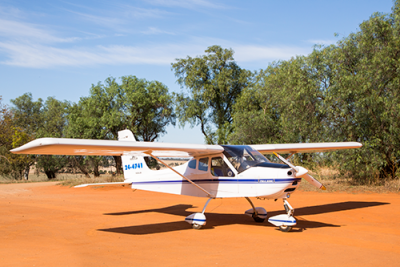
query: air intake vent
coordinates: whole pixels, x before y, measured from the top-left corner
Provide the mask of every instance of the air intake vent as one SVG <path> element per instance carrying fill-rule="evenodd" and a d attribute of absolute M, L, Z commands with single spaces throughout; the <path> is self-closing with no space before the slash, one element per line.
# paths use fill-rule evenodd
<path fill-rule="evenodd" d="M 289 188 L 284 191 L 285 192 L 292 192 L 297 188 Z"/>

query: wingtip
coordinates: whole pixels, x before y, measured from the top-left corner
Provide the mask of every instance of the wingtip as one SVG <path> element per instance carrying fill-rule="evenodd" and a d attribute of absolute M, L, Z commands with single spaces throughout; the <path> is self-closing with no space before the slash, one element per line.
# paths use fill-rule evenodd
<path fill-rule="evenodd" d="M 21 150 L 20 147 L 16 147 L 18 148 L 11 149 L 10 152 L 14 154 L 20 154 L 18 152 Z"/>
<path fill-rule="evenodd" d="M 79 188 L 86 187 L 89 185 L 87 184 L 80 184 L 82 185 L 77 185 L 73 187 L 75 188 Z"/>

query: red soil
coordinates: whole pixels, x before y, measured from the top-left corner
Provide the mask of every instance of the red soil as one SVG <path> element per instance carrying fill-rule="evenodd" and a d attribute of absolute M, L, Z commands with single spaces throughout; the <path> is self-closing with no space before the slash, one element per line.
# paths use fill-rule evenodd
<path fill-rule="evenodd" d="M 288 200 L 294 208 L 298 224 L 291 232 L 285 234 L 267 222 L 259 224 L 243 214 L 250 206 L 245 199 L 217 199 L 210 202 L 206 211 L 207 225 L 200 230 L 193 230 L 184 220 L 185 216 L 200 211 L 207 199 L 147 192 L 120 187 L 86 188 L 71 188 L 59 186 L 54 183 L 0 184 L 0 266 L 228 266 L 272 266 L 276 265 L 293 266 L 400 266 L 400 194 L 360 194 L 297 192 Z M 271 216 L 284 213 L 282 202 L 254 200 L 255 205 L 265 207 Z"/>

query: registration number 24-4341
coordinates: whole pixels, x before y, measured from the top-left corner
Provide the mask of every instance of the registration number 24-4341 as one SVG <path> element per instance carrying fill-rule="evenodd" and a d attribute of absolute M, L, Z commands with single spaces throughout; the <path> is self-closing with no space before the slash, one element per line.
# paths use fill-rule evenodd
<path fill-rule="evenodd" d="M 129 165 L 124 165 L 125 170 L 135 169 L 139 169 L 143 168 L 143 163 L 133 163 Z"/>

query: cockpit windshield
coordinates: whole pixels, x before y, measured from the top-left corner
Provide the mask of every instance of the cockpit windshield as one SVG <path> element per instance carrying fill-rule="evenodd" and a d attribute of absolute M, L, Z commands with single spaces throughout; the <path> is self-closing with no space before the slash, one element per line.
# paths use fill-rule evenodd
<path fill-rule="evenodd" d="M 224 149 L 224 154 L 233 166 L 238 172 L 238 173 L 242 172 L 247 169 L 260 163 L 269 162 L 262 154 L 248 146 L 242 145 L 244 146 L 235 146 L 223 145 Z"/>

